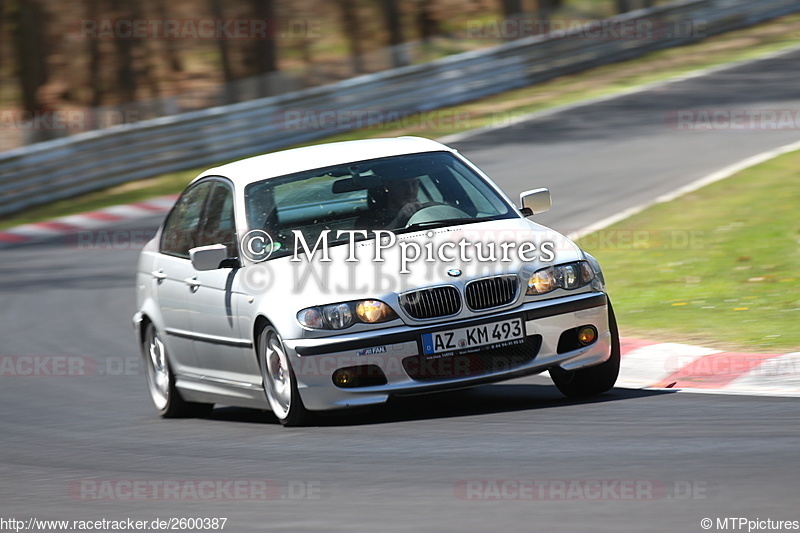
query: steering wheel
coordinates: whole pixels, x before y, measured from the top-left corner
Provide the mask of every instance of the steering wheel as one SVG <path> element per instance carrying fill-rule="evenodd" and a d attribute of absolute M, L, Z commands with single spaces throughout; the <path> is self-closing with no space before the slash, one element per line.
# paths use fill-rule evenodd
<path fill-rule="evenodd" d="M 431 222 L 442 220 L 461 218 L 468 218 L 471 216 L 462 210 L 447 204 L 439 202 L 427 202 L 422 205 L 409 219 L 406 224 L 407 227 L 413 224 Z"/>

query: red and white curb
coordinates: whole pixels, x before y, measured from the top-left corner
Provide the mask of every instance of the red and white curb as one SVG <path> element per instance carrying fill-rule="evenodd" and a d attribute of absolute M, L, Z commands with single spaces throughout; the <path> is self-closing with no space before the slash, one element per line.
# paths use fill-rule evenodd
<path fill-rule="evenodd" d="M 650 342 L 636 339 L 622 338 L 622 358 L 618 386 L 633 388 L 677 389 L 685 391 L 778 396 L 800 396 L 800 352 L 784 354 L 773 354 L 730 352 L 683 344 Z"/>
<path fill-rule="evenodd" d="M 48 221 L 21 225 L 5 230 L 0 230 L 0 247 L 16 244 L 28 243 L 50 238 L 71 235 L 82 231 L 95 229 L 106 226 L 110 223 L 114 223 L 143 218 L 157 214 L 167 213 L 175 201 L 178 195 L 168 195 L 140 202 L 114 206 L 95 211 L 62 217 Z"/>

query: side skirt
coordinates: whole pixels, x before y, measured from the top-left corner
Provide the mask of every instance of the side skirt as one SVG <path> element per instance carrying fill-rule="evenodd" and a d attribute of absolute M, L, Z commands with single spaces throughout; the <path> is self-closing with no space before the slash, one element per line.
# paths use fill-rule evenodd
<path fill-rule="evenodd" d="M 176 386 L 184 400 L 193 402 L 221 404 L 231 406 L 269 410 L 270 406 L 263 388 L 250 384 L 212 379 L 203 376 L 179 375 L 176 378 Z"/>

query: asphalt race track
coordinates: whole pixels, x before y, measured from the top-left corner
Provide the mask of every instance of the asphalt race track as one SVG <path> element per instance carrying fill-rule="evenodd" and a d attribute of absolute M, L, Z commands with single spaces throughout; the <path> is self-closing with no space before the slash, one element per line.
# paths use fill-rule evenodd
<path fill-rule="evenodd" d="M 800 521 L 800 410 L 797 399 L 659 392 L 617 389 L 590 402 L 566 401 L 544 376 L 428 397 L 395 400 L 371 413 L 331 419 L 322 427 L 285 429 L 269 413 L 218 407 L 209 420 L 161 421 L 150 404 L 130 320 L 133 310 L 133 275 L 139 242 L 127 249 L 87 250 L 63 239 L 0 250 L 0 356 L 60 356 L 48 363 L 56 376 L 0 375 L 0 518 L 92 520 L 109 519 L 228 518 L 224 531 L 615 531 L 702 531 L 701 519 L 730 517 Z M 744 158 L 800 139 L 797 128 L 778 131 L 689 131 L 672 128 L 665 118 L 677 109 L 800 109 L 800 52 L 793 53 L 586 107 L 464 140 L 456 146 L 491 175 L 513 198 L 524 189 L 546 186 L 553 192 L 554 209 L 540 219 L 562 231 L 574 230 L 669 191 Z M 215 501 L 191 501 L 191 491 L 135 499 L 129 488 L 134 479 L 158 488 L 175 481 L 186 491 L 202 482 L 246 482 L 243 492 L 214 488 Z M 160 221 L 154 218 L 116 229 L 153 231 Z M 264 500 L 254 479 L 269 487 Z"/>

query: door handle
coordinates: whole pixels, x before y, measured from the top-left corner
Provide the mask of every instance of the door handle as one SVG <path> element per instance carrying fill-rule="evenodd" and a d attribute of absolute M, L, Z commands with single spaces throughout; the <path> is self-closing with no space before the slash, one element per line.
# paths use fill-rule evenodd
<path fill-rule="evenodd" d="M 167 274 L 165 273 L 163 268 L 155 271 L 152 271 L 151 274 L 159 283 L 165 279 L 167 278 Z"/>
<path fill-rule="evenodd" d="M 192 290 L 195 290 L 202 284 L 198 281 L 196 276 L 191 276 L 193 277 L 185 278 L 184 281 Z"/>

